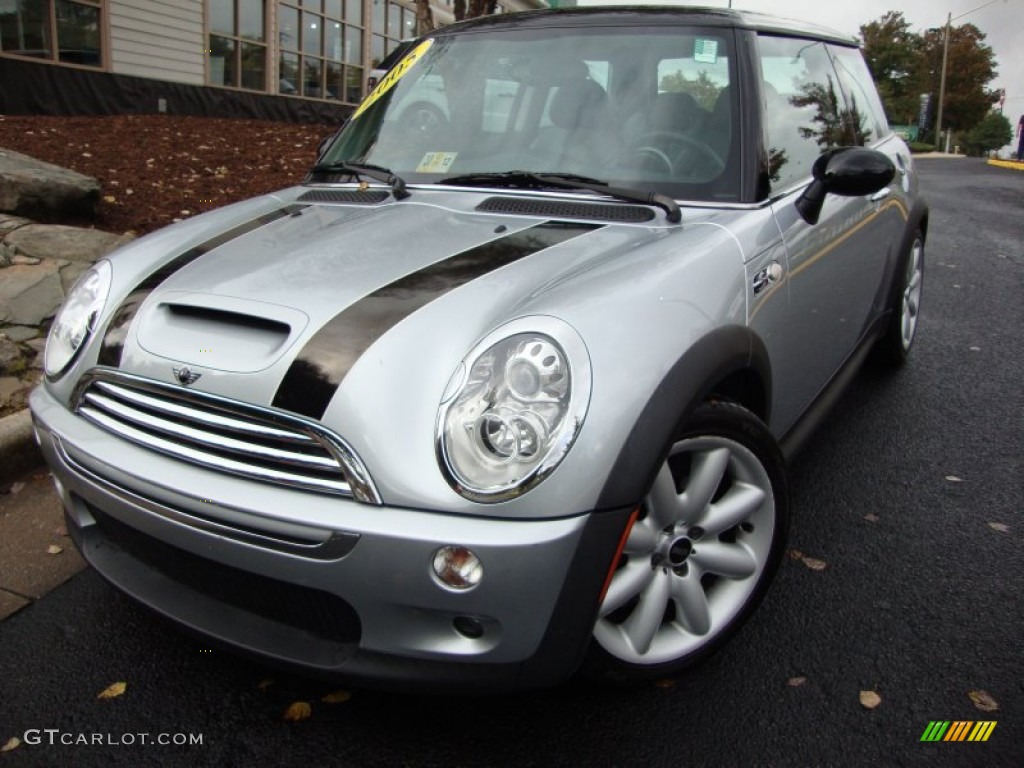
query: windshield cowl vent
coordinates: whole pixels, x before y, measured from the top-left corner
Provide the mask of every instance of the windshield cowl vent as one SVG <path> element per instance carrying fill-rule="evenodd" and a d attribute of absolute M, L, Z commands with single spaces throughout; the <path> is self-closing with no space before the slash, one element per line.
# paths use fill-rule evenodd
<path fill-rule="evenodd" d="M 476 210 L 480 212 L 549 217 L 563 219 L 577 219 L 603 221 L 622 223 L 644 223 L 655 219 L 655 212 L 646 207 L 630 205 L 617 205 L 510 197 L 490 197 L 477 206 Z"/>
<path fill-rule="evenodd" d="M 360 204 L 376 204 L 384 201 L 389 198 L 390 193 L 382 190 L 378 191 L 343 190 L 325 189 L 315 189 L 304 192 L 299 196 L 298 201 L 309 203 L 337 203 Z"/>

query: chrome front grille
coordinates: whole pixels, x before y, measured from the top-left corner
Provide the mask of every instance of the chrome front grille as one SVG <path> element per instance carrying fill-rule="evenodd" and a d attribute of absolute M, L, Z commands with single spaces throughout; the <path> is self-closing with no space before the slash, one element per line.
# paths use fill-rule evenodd
<path fill-rule="evenodd" d="M 95 372 L 83 379 L 75 399 L 77 413 L 110 433 L 153 450 L 201 466 L 265 482 L 354 497 L 361 501 L 380 503 L 365 470 L 348 444 L 319 425 L 285 414 L 164 383 L 113 372 Z"/>

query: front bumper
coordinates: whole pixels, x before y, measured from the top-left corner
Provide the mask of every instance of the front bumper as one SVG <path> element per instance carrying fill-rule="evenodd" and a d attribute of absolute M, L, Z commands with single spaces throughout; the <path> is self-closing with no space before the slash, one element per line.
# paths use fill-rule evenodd
<path fill-rule="evenodd" d="M 575 670 L 588 644 L 601 588 L 629 513 L 625 509 L 550 520 L 485 519 L 362 504 L 341 498 L 263 484 L 185 463 L 126 442 L 75 416 L 40 386 L 30 402 L 42 451 L 53 472 L 74 540 L 88 562 L 115 586 L 177 623 L 235 649 L 315 674 L 389 687 L 528 687 L 557 683 Z M 484 562 L 484 580 L 474 589 L 460 594 L 439 585 L 429 566 L 435 549 L 450 543 L 472 548 Z M 454 629 L 458 617 L 474 618 L 484 629 L 481 637 L 468 637 Z"/>

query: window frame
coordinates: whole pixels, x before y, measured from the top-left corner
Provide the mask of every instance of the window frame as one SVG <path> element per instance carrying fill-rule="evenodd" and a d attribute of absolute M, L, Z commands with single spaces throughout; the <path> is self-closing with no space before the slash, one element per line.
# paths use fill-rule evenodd
<path fill-rule="evenodd" d="M 229 0 L 232 4 L 233 35 L 226 35 L 212 30 L 211 17 L 212 0 L 204 0 L 204 76 L 205 86 L 255 94 L 267 94 L 272 92 L 269 87 L 270 67 L 270 26 L 268 16 L 268 0 L 261 0 L 263 16 L 263 39 L 258 41 L 240 35 L 240 0 Z M 230 40 L 234 45 L 233 59 L 238 85 L 212 81 L 212 37 Z M 262 88 L 251 88 L 242 86 L 242 44 L 258 45 L 263 49 L 263 76 Z"/>
<path fill-rule="evenodd" d="M 291 98 L 320 101 L 331 104 L 348 105 L 358 104 L 365 95 L 367 72 L 364 55 L 367 45 L 366 6 L 363 0 L 342 0 L 339 18 L 331 15 L 322 0 L 317 0 L 315 5 L 298 0 L 271 0 L 273 7 L 272 18 L 273 24 L 274 54 L 273 69 L 274 93 Z M 285 93 L 280 91 L 281 71 L 281 60 L 284 55 L 296 56 L 298 61 L 296 89 L 294 93 Z M 280 39 L 280 14 L 282 7 L 298 14 L 298 24 L 293 46 L 285 46 Z M 326 22 L 340 24 L 341 55 L 338 59 L 328 56 L 324 31 Z M 319 39 L 316 53 L 304 51 L 305 39 L 305 13 L 318 17 Z M 305 95 L 305 63 L 307 58 L 318 62 L 319 95 Z M 329 65 L 336 66 L 340 73 L 341 93 L 338 97 L 323 96 L 327 89 Z M 355 62 L 349 61 L 347 43 L 350 29 L 357 30 L 362 37 Z M 359 6 L 362 25 L 348 20 L 350 3 Z M 354 89 L 350 81 L 349 72 L 358 72 L 358 88 Z"/>
<path fill-rule="evenodd" d="M 0 48 L 0 56 L 20 61 L 46 64 L 93 72 L 106 72 L 110 70 L 109 4 L 107 0 L 66 0 L 72 4 L 94 8 L 98 10 L 99 54 L 99 62 L 95 65 L 83 64 L 60 60 L 60 42 L 58 34 L 57 0 L 41 0 L 48 9 L 47 29 L 51 49 L 46 57 L 25 55 Z"/>

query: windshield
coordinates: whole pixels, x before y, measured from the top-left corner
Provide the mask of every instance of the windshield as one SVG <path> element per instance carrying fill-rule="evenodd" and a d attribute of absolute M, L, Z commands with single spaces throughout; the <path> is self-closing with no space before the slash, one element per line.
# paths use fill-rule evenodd
<path fill-rule="evenodd" d="M 371 164 L 389 169 L 411 184 L 457 182 L 467 176 L 515 171 L 582 176 L 612 185 L 660 192 L 678 199 L 722 201 L 739 200 L 738 130 L 732 30 L 719 28 L 583 26 L 552 28 L 491 28 L 430 38 L 413 47 L 358 108 L 322 162 Z"/>

